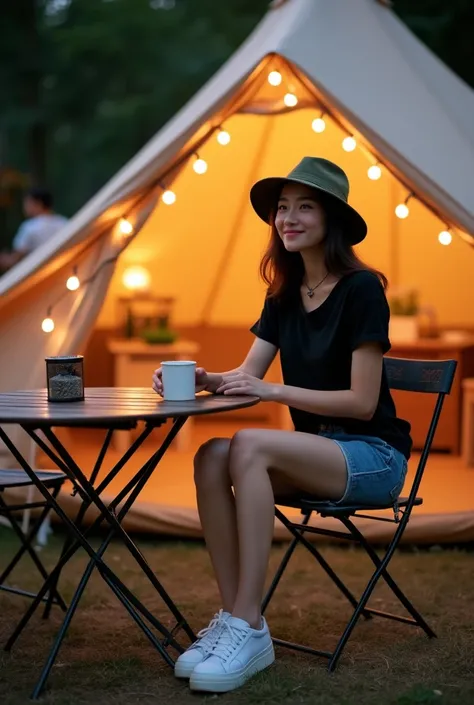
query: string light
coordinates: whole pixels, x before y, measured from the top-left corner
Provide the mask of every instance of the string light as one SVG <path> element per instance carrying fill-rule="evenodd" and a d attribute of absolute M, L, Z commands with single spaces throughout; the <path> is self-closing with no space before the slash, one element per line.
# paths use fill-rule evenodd
<path fill-rule="evenodd" d="M 403 203 L 404 204 L 398 204 L 396 208 L 395 207 L 395 212 L 396 216 L 400 219 L 405 219 L 408 217 L 409 213 L 409 209 L 407 205 Z"/>
<path fill-rule="evenodd" d="M 230 143 L 231 139 L 231 137 L 229 133 L 225 130 L 221 128 L 220 128 L 218 133 L 217 135 L 217 139 L 218 143 L 224 146 Z"/>
<path fill-rule="evenodd" d="M 145 290 L 149 287 L 149 272 L 141 267 L 134 267 L 124 273 L 124 284 L 126 279 L 130 288 Z M 410 193 L 403 203 L 398 204 L 395 209 L 396 216 L 400 219 L 408 218 L 409 212 L 408 203 L 411 198 L 416 198 L 415 194 Z M 317 133 L 322 133 L 326 127 L 325 117 L 327 108 L 316 118 L 312 122 L 312 130 Z M 51 333 L 55 328 L 55 324 L 51 314 L 51 308 L 49 306 L 46 317 L 42 320 L 41 327 L 45 333 Z M 81 283 L 77 275 L 77 268 L 74 267 L 72 275 L 67 279 L 66 288 L 70 291 L 75 291 L 80 287 Z M 207 162 L 196 153 L 193 169 L 197 174 L 205 174 L 208 168 Z M 128 218 L 120 218 L 117 229 L 124 235 L 131 235 L 134 229 Z M 375 181 L 381 178 L 382 170 L 378 161 L 369 167 L 367 172 L 368 178 Z M 166 205 L 173 205 L 176 201 L 176 193 L 170 189 L 166 189 L 160 184 L 163 191 L 161 198 Z M 446 229 L 439 232 L 438 237 L 439 243 L 444 246 L 450 245 L 453 237 L 447 224 Z M 354 136 L 348 135 L 343 139 L 342 146 L 345 151 L 350 152 L 354 151 L 358 145 Z M 227 145 L 231 140 L 231 135 L 220 126 L 217 136 L 218 144 Z M 287 92 L 283 99 L 286 107 L 295 107 L 298 103 L 298 97 L 293 93 Z M 92 276 L 87 279 L 83 284 L 93 281 L 102 267 L 117 260 L 120 253 L 102 262 Z M 277 71 L 271 71 L 268 77 L 268 81 L 271 85 L 278 86 L 282 80 L 281 74 Z M 427 209 L 434 213 L 431 208 L 422 201 Z"/>
<path fill-rule="evenodd" d="M 66 286 L 69 291 L 73 291 L 77 290 L 80 286 L 80 281 L 77 275 L 77 269 L 75 266 L 73 269 L 73 275 L 72 275 L 67 279 Z"/>
<path fill-rule="evenodd" d="M 278 86 L 280 85 L 282 81 L 282 77 L 281 73 L 275 70 L 274 70 L 269 73 L 268 80 L 267 78 L 269 84 L 273 86 Z"/>
<path fill-rule="evenodd" d="M 312 121 L 312 128 L 315 133 L 323 133 L 326 128 L 326 124 L 323 118 L 323 112 L 320 117 L 317 118 Z"/>
<path fill-rule="evenodd" d="M 369 179 L 375 181 L 380 179 L 382 174 L 381 167 L 377 164 L 370 166 L 367 173 Z"/>
<path fill-rule="evenodd" d="M 444 230 L 440 232 L 438 236 L 438 240 L 441 245 L 446 246 L 450 245 L 452 241 L 452 236 L 449 230 Z"/>
<path fill-rule="evenodd" d="M 351 152 L 355 150 L 357 145 L 355 138 L 352 136 L 348 136 L 343 139 L 342 145 L 343 149 L 347 152 Z"/>
<path fill-rule="evenodd" d="M 163 192 L 162 197 L 161 197 L 163 202 L 167 205 L 173 205 L 176 201 L 176 195 L 173 191 L 168 189 Z"/>
<path fill-rule="evenodd" d="M 298 103 L 298 99 L 296 95 L 290 92 L 285 94 L 284 98 L 284 102 L 287 107 L 295 107 Z"/>
<path fill-rule="evenodd" d="M 47 315 L 45 319 L 43 319 L 41 326 L 42 330 L 46 333 L 50 333 L 54 330 L 55 326 L 54 321 L 51 316 L 51 308 L 49 308 L 47 312 Z"/>
<path fill-rule="evenodd" d="M 207 171 L 208 167 L 207 162 L 199 157 L 200 156 L 196 155 L 196 159 L 193 165 L 193 170 L 198 174 L 203 174 Z"/>
<path fill-rule="evenodd" d="M 319 117 L 312 120 L 311 126 L 314 132 L 321 133 L 326 129 L 326 122 L 323 118 L 327 115 L 334 120 L 337 125 L 343 130 L 345 129 L 337 118 L 332 113 L 325 104 Z M 375 181 L 379 180 L 383 176 L 382 166 L 393 176 L 392 170 L 383 163 L 377 162 L 368 166 L 367 175 L 370 180 Z M 404 202 L 397 205 L 395 209 L 395 215 L 400 219 L 406 219 L 410 213 L 408 203 L 411 198 L 418 198 L 411 192 Z M 438 240 L 441 245 L 449 246 L 454 238 L 447 225 L 445 229 L 438 233 Z M 342 148 L 347 152 L 353 152 L 357 147 L 357 143 L 354 135 L 347 135 L 342 142 Z M 287 107 L 295 107 L 298 102 L 297 96 L 292 93 L 288 93 L 283 98 L 284 102 Z M 273 84 L 273 77 L 269 73 L 268 80 L 272 85 L 279 85 L 281 82 L 281 74 L 275 71 L 277 81 Z M 439 214 L 435 211 L 421 199 L 417 199 L 431 212 L 439 218 Z"/>
<path fill-rule="evenodd" d="M 133 231 L 133 227 L 131 223 L 126 219 L 122 218 L 119 223 L 119 228 L 120 232 L 124 235 L 130 235 Z"/>
<path fill-rule="evenodd" d="M 410 212 L 407 204 L 412 197 L 414 195 L 410 193 L 403 203 L 397 205 L 395 209 L 395 213 L 398 218 L 401 219 L 406 219 L 408 216 Z"/>

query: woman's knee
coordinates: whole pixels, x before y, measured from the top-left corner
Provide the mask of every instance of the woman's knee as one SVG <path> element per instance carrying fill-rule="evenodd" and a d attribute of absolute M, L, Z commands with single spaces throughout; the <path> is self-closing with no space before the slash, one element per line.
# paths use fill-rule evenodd
<path fill-rule="evenodd" d="M 230 451 L 231 455 L 245 456 L 254 455 L 263 452 L 265 445 L 265 440 L 264 438 L 265 430 L 257 429 L 244 429 L 235 433 L 230 444 Z"/>
<path fill-rule="evenodd" d="M 223 475 L 227 475 L 227 470 L 230 442 L 230 438 L 214 438 L 207 441 L 199 447 L 194 458 L 194 477 L 196 485 L 204 483 L 208 484 L 222 479 Z"/>
<path fill-rule="evenodd" d="M 255 470 L 257 460 L 264 460 L 265 450 L 265 445 L 262 433 L 259 429 L 244 429 L 236 433 L 231 440 L 229 452 L 229 466 L 231 477 L 244 472 L 249 469 Z"/>

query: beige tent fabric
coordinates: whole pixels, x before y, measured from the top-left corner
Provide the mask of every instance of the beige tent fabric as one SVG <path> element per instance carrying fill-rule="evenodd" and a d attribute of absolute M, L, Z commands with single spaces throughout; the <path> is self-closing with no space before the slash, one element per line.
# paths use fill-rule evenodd
<path fill-rule="evenodd" d="M 159 183 L 169 187 L 187 160 L 221 121 L 237 112 L 277 112 L 283 109 L 265 94 L 267 68 L 273 60 L 288 62 L 301 84 L 300 107 L 310 104 L 316 94 L 330 103 L 340 122 L 358 131 L 390 165 L 406 186 L 423 195 L 444 218 L 472 235 L 474 231 L 472 188 L 474 181 L 474 128 L 468 119 L 474 104 L 474 93 L 414 38 L 389 9 L 374 0 L 289 0 L 275 5 L 242 46 L 189 103 L 65 225 L 64 229 L 0 279 L 0 329 L 3 343 L 0 352 L 0 390 L 44 387 L 44 356 L 75 351 L 87 337 L 97 316 L 114 269 L 114 262 L 104 267 L 91 285 L 73 297 L 67 296 L 54 307 L 55 332 L 48 336 L 39 327 L 50 303 L 60 300 L 73 263 L 80 266 L 81 276 L 89 274 L 128 244 L 117 233 L 119 219 L 127 214 L 138 233 L 159 194 Z"/>
<path fill-rule="evenodd" d="M 414 37 L 389 9 L 371 0 L 289 0 L 270 11 L 243 45 L 190 102 L 48 243 L 27 258 L 0 280 L 1 306 L 20 283 L 61 252 L 94 235 L 97 229 L 111 225 L 118 214 L 117 204 L 124 207 L 127 199 L 160 178 L 183 154 L 183 147 L 188 154 L 209 130 L 208 119 L 215 124 L 243 98 L 238 93 L 243 84 L 250 91 L 262 70 L 261 61 L 274 54 L 280 55 L 297 65 L 308 78 L 405 178 L 410 181 L 448 216 L 467 232 L 474 233 L 474 215 L 470 185 L 474 180 L 474 130 L 470 117 L 474 103 L 474 92 L 451 72 Z M 433 139 L 426 139 L 427 124 Z"/>

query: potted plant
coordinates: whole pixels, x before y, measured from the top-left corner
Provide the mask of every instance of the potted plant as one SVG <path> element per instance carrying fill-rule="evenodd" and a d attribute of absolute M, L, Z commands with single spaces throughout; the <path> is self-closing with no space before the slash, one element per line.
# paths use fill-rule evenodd
<path fill-rule="evenodd" d="M 389 335 L 392 342 L 412 342 L 418 339 L 418 328 L 419 298 L 418 291 L 411 289 L 406 290 L 397 290 L 389 293 L 388 298 L 391 313 L 389 331 Z"/>

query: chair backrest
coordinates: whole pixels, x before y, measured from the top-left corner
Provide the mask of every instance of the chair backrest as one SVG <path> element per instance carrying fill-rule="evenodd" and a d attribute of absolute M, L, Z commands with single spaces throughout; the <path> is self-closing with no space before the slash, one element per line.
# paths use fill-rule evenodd
<path fill-rule="evenodd" d="M 385 357 L 384 365 L 390 389 L 414 392 L 437 394 L 437 398 L 418 466 L 409 495 L 409 500 L 402 523 L 405 524 L 411 512 L 421 481 L 441 413 L 445 396 L 450 393 L 454 379 L 457 365 L 457 361 L 452 359 L 444 360 L 422 360 Z"/>
<path fill-rule="evenodd" d="M 456 360 L 418 360 L 386 357 L 384 363 L 389 385 L 391 389 L 425 393 L 448 394 L 450 393 L 455 374 L 457 364 Z"/>

